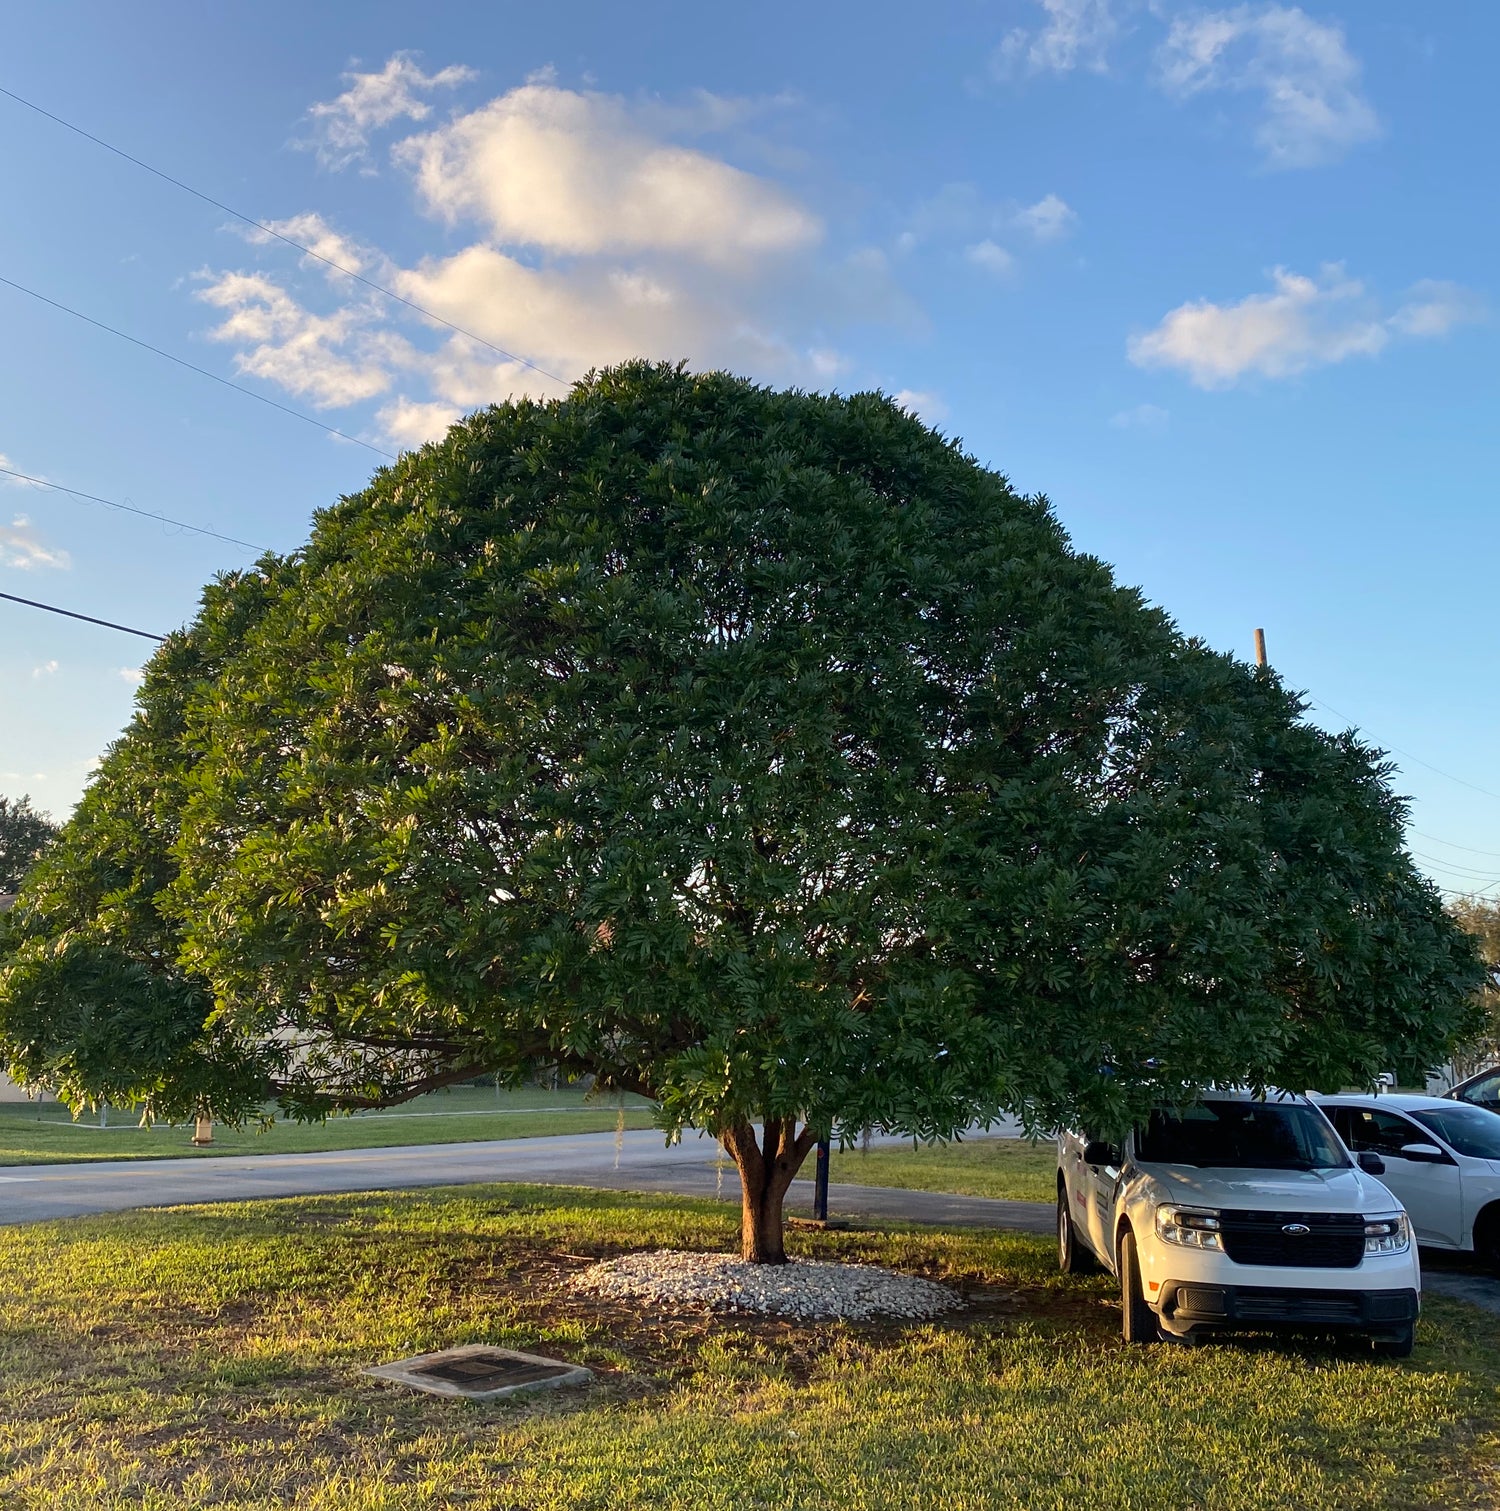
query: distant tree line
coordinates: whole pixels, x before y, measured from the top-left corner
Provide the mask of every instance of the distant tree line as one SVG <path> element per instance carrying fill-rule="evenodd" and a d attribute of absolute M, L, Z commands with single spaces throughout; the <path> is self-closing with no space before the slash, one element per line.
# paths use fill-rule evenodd
<path fill-rule="evenodd" d="M 1450 911 L 1459 924 L 1477 939 L 1481 956 L 1489 969 L 1485 983 L 1479 990 L 1479 1000 L 1484 1010 L 1481 1030 L 1455 1053 L 1453 1063 L 1456 1074 L 1461 1078 L 1500 1063 L 1500 901 L 1484 899 L 1461 899 L 1450 905 Z"/>
<path fill-rule="evenodd" d="M 59 829 L 47 815 L 35 809 L 27 795 L 14 800 L 0 795 L 0 893 L 17 893 L 26 873 L 35 861 L 57 836 Z"/>

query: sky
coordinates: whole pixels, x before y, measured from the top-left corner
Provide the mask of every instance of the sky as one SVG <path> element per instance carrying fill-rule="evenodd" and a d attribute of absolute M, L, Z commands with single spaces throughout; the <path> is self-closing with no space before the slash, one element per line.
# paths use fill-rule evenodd
<path fill-rule="evenodd" d="M 1500 894 L 1500 708 L 1491 694 L 1497 474 L 1497 203 L 1490 146 L 1500 134 L 1500 7 L 1481 2 L 1192 5 L 1170 0 L 938 0 L 931 4 L 615 4 L 173 3 L 57 0 L 6 14 L 0 87 L 197 191 L 201 198 L 0 93 L 0 511 L 0 590 L 160 634 L 188 621 L 213 574 L 304 542 L 311 514 L 468 410 L 518 394 L 555 395 L 592 367 L 639 355 L 731 369 L 772 384 L 891 394 L 1025 491 L 1047 495 L 1078 548 L 1106 559 L 1191 635 L 1247 659 L 1263 625 L 1272 663 L 1327 728 L 1357 727 L 1395 761 L 1419 862 L 1450 892 Z M 148 641 L 0 600 L 0 791 L 64 817 L 127 718 Z M 19 472 L 175 523 L 37 486 Z"/>

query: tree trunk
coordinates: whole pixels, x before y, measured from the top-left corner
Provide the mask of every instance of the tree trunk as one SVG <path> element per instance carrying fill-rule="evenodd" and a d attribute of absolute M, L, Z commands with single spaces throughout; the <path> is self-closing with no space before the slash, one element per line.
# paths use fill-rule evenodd
<path fill-rule="evenodd" d="M 816 1136 L 809 1128 L 796 1132 L 795 1119 L 766 1119 L 764 1125 L 764 1148 L 757 1144 L 755 1130 L 746 1119 L 724 1129 L 723 1144 L 735 1161 L 742 1186 L 741 1258 L 750 1263 L 781 1264 L 788 1262 L 784 1247 L 783 1200 L 792 1180 L 816 1142 Z"/>

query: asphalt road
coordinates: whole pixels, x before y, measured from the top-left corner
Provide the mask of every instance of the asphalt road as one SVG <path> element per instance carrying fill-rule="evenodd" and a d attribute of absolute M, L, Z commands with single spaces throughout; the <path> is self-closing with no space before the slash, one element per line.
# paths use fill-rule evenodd
<path fill-rule="evenodd" d="M 655 1130 L 636 1130 L 618 1137 L 611 1133 L 294 1154 L 16 1166 L 0 1168 L 0 1223 L 17 1223 L 145 1207 L 348 1192 L 496 1182 L 522 1182 L 658 1192 L 738 1200 L 735 1173 L 716 1169 L 718 1148 L 710 1139 L 693 1137 L 669 1149 Z M 830 1188 L 830 1216 L 1051 1233 L 1056 1216 L 1052 1204 L 994 1200 L 896 1189 L 833 1184 Z M 1424 1288 L 1500 1312 L 1500 1281 L 1453 1256 L 1424 1257 Z M 811 1213 L 812 1181 L 798 1180 L 786 1203 L 789 1215 Z"/>
<path fill-rule="evenodd" d="M 738 1199 L 735 1173 L 717 1169 L 718 1150 L 714 1141 L 694 1136 L 669 1149 L 655 1130 L 632 1130 L 619 1139 L 612 1133 L 333 1151 L 317 1153 L 10 1166 L 0 1169 L 0 1222 L 13 1223 L 142 1207 L 371 1190 L 513 1181 L 652 1191 Z M 830 1190 L 831 1207 L 842 1215 L 905 1219 L 964 1226 L 1007 1226 L 1048 1233 L 1054 1220 L 1051 1205 L 989 1201 L 927 1193 L 835 1185 Z M 787 1211 L 811 1211 L 811 1180 L 794 1182 Z M 876 1143 L 902 1143 L 877 1137 Z"/>

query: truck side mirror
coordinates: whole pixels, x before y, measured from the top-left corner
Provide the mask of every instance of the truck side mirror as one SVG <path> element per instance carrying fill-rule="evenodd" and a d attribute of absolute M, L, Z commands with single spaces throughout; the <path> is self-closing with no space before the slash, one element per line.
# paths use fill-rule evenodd
<path fill-rule="evenodd" d="M 1384 1174 L 1386 1170 L 1385 1161 L 1374 1151 L 1365 1150 L 1358 1153 L 1357 1158 L 1358 1164 L 1361 1170 L 1373 1176 L 1379 1176 Z"/>
<path fill-rule="evenodd" d="M 1121 1151 L 1118 1147 L 1104 1141 L 1094 1140 L 1087 1143 L 1083 1151 L 1082 1158 L 1085 1164 L 1094 1167 L 1104 1166 L 1111 1167 L 1118 1167 L 1122 1161 Z"/>

